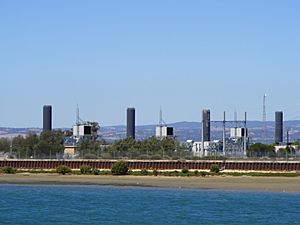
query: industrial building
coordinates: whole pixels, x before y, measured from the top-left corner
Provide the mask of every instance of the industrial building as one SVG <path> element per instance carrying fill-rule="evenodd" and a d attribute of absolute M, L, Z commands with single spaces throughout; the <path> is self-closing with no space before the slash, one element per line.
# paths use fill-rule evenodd
<path fill-rule="evenodd" d="M 174 136 L 174 134 L 173 127 L 165 126 L 157 126 L 156 129 L 156 138 L 162 139 L 169 138 L 173 138 Z"/>
<path fill-rule="evenodd" d="M 283 141 L 283 113 L 282 111 L 279 111 L 275 112 L 275 143 L 278 144 L 282 143 Z"/>
<path fill-rule="evenodd" d="M 127 108 L 127 138 L 131 138 L 135 139 L 135 108 Z"/>
<path fill-rule="evenodd" d="M 211 141 L 210 140 L 210 121 L 211 123 L 210 118 L 210 110 L 206 109 L 202 111 L 202 141 L 207 142 Z"/>
<path fill-rule="evenodd" d="M 50 105 L 44 105 L 43 108 L 43 129 L 44 133 L 46 131 L 51 131 L 52 129 L 52 106 Z"/>
<path fill-rule="evenodd" d="M 170 138 L 174 138 L 174 128 L 170 126 L 167 125 L 163 119 L 162 113 L 162 109 L 160 109 L 159 123 L 156 127 L 155 137 L 161 140 L 163 139 Z"/>
<path fill-rule="evenodd" d="M 64 148 L 65 146 L 64 152 L 65 158 L 70 158 L 74 157 L 77 153 L 78 144 L 82 141 L 85 140 L 96 140 L 98 137 L 98 131 L 100 128 L 99 124 L 96 122 L 83 121 L 80 117 L 79 114 L 79 107 L 77 106 L 76 124 L 74 125 L 73 126 L 73 135 L 70 137 L 65 138 L 64 143 Z"/>

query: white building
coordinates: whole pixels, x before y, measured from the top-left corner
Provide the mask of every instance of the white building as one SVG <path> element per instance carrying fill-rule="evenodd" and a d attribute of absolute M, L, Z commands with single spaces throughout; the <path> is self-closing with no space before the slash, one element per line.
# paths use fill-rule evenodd
<path fill-rule="evenodd" d="M 157 126 L 156 129 L 156 137 L 161 139 L 168 138 L 173 138 L 174 136 L 174 134 L 173 127 L 163 126 Z"/>
<path fill-rule="evenodd" d="M 248 137 L 248 130 L 244 128 L 231 128 L 230 131 L 230 136 L 232 139 L 236 139 L 246 137 L 244 136 Z"/>
<path fill-rule="evenodd" d="M 83 125 L 74 125 L 73 128 L 73 136 L 77 138 L 79 138 L 87 136 L 91 136 L 92 134 L 92 127 L 91 125 L 87 125 L 81 124 Z"/>

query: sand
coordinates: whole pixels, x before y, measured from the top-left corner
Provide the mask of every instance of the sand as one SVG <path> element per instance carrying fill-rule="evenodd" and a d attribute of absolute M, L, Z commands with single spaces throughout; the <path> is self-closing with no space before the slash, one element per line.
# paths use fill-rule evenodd
<path fill-rule="evenodd" d="M 208 177 L 172 177 L 156 176 L 158 177 L 150 176 L 104 176 L 82 175 L 69 175 L 47 174 L 36 174 L 22 173 L 20 174 L 15 174 L 11 175 L 7 174 L 0 174 L 0 184 L 40 184 L 63 185 L 101 185 L 124 186 L 158 187 L 169 188 L 183 188 L 204 189 L 227 190 L 261 191 L 280 192 L 300 192 L 300 177 L 247 177 L 249 176 L 236 177 L 228 176 L 224 177 L 220 176 Z"/>

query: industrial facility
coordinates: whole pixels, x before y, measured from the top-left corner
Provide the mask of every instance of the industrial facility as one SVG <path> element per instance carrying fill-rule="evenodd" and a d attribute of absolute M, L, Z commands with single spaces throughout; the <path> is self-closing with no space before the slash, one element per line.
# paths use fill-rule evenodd
<path fill-rule="evenodd" d="M 79 108 L 77 105 L 76 119 L 76 123 L 73 127 L 73 135 L 70 137 L 65 138 L 64 143 L 65 150 L 64 151 L 65 158 L 71 158 L 77 155 L 78 154 L 77 152 L 78 146 L 81 141 L 88 140 L 97 140 L 98 136 L 98 131 L 100 128 L 98 122 L 83 121 L 80 117 L 79 112 Z"/>
<path fill-rule="evenodd" d="M 247 150 L 250 145 L 250 139 L 247 124 L 247 113 L 245 112 L 243 120 L 238 120 L 237 113 L 234 114 L 234 120 L 227 120 L 225 111 L 224 116 L 222 121 L 217 121 L 211 120 L 211 113 L 210 109 L 204 109 L 201 114 L 202 114 L 200 141 L 187 140 L 187 145 L 194 156 L 199 157 L 223 156 L 228 157 L 246 157 Z M 64 152 L 68 159 L 76 156 L 79 143 L 84 140 L 97 140 L 98 136 L 98 131 L 100 127 L 97 122 L 91 122 L 82 120 L 79 115 L 79 107 L 77 107 L 76 122 L 72 128 L 72 136 L 65 138 L 64 142 L 65 150 Z M 284 140 L 284 126 L 283 111 L 275 111 L 275 119 L 274 142 L 276 151 L 285 148 L 289 145 L 289 134 L 287 131 L 287 141 Z M 169 138 L 175 139 L 174 128 L 166 124 L 163 119 L 162 110 L 160 110 L 159 123 L 155 129 L 155 137 L 161 140 Z M 136 136 L 135 131 L 136 130 L 135 123 L 136 116 L 135 113 L 135 108 L 129 107 L 126 112 L 126 120 L 127 124 L 126 131 L 126 138 L 131 138 L 135 139 Z M 52 130 L 52 105 L 43 105 L 43 132 Z M 222 124 L 223 130 L 222 128 L 223 137 L 216 140 L 211 140 L 211 125 L 216 123 Z M 265 125 L 263 128 L 263 133 L 265 130 Z M 264 111 L 264 119 L 265 117 L 265 109 Z"/>
<path fill-rule="evenodd" d="M 226 114 L 224 111 L 224 117 L 223 121 L 211 121 L 211 114 L 209 109 L 204 109 L 202 112 L 202 123 L 201 142 L 195 142 L 192 140 L 188 140 L 187 143 L 190 147 L 194 155 L 198 157 L 216 156 L 237 157 L 245 157 L 247 148 L 249 145 L 249 141 L 247 125 L 247 115 L 245 112 L 245 117 L 244 121 L 237 121 L 237 113 L 235 113 L 235 119 L 232 121 L 226 121 Z M 223 140 L 211 140 L 211 123 L 223 123 Z M 230 135 L 228 138 L 226 135 L 227 124 L 234 125 L 230 129 Z"/>
<path fill-rule="evenodd" d="M 155 134 L 156 138 L 160 139 L 160 140 L 168 138 L 174 138 L 174 131 L 173 127 L 169 126 L 164 122 L 162 114 L 162 109 L 160 109 L 159 123 L 157 127 L 156 125 L 156 132 Z"/>

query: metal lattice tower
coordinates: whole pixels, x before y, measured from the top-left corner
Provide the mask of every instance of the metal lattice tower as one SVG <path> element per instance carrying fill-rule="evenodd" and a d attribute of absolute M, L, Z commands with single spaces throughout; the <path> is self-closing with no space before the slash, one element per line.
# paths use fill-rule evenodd
<path fill-rule="evenodd" d="M 267 95 L 265 94 L 264 93 L 263 100 L 263 141 L 265 145 L 267 141 L 266 140 L 266 131 L 267 127 L 266 122 L 266 99 Z"/>

